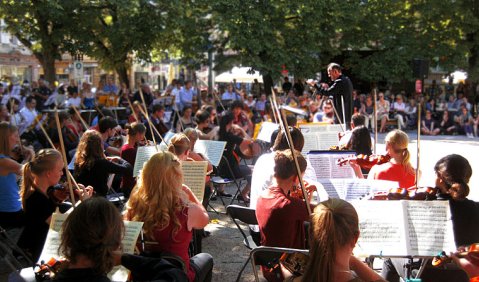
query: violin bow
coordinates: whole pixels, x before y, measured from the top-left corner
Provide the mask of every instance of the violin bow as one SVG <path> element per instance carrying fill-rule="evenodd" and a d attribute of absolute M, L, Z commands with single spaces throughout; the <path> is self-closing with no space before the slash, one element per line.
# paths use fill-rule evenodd
<path fill-rule="evenodd" d="M 142 86 L 140 85 L 139 89 L 139 93 L 141 98 L 144 109 L 140 105 L 140 110 L 145 117 L 149 126 L 153 141 L 155 145 L 157 152 L 159 151 L 157 145 L 155 134 L 153 131 L 154 126 L 152 126 L 151 121 L 150 121 L 147 108 L 143 93 L 141 88 Z"/>
<path fill-rule="evenodd" d="M 345 116 L 345 110 L 344 101 L 344 97 L 345 96 L 341 95 L 341 104 L 342 112 L 344 127 L 343 132 L 345 131 L 347 126 L 346 121 L 347 123 Z"/>
<path fill-rule="evenodd" d="M 306 205 L 307 210 L 309 215 L 312 213 L 311 208 L 304 185 L 299 165 L 293 143 L 292 139 L 284 112 L 284 110 L 278 108 L 276 104 L 277 103 L 275 103 L 277 111 L 278 111 L 280 115 L 279 116 L 280 126 L 283 130 L 286 135 L 287 142 L 290 148 L 295 164 L 295 166 L 299 182 L 303 195 Z M 276 100 L 276 95 L 272 88 L 272 95 L 274 100 Z"/>
<path fill-rule="evenodd" d="M 64 166 L 67 176 L 68 186 L 70 194 L 70 196 L 73 206 L 74 209 L 76 205 L 76 204 L 73 191 L 72 181 L 71 179 L 73 178 L 69 172 L 68 167 L 68 162 L 67 162 L 65 146 L 63 139 L 63 135 L 61 130 L 61 126 L 59 118 L 59 114 L 56 105 L 55 107 L 55 120 L 56 122 L 60 145 L 61 149 L 61 153 L 63 158 Z M 77 188 L 78 190 L 78 185 Z"/>
<path fill-rule="evenodd" d="M 334 104 L 334 101 L 330 99 L 329 99 L 331 102 L 332 107 L 335 115 L 338 120 L 339 123 L 343 132 L 345 132 L 345 129 L 343 124 L 341 120 Z"/>
<path fill-rule="evenodd" d="M 94 104 L 94 107 L 99 114 L 100 114 L 102 118 L 106 116 L 105 115 L 99 108 L 98 105 Z"/>
<path fill-rule="evenodd" d="M 417 160 L 416 175 L 415 184 L 417 188 L 418 186 L 419 171 L 420 165 L 420 143 L 421 125 L 421 106 L 419 103 L 418 107 L 417 130 Z"/>
<path fill-rule="evenodd" d="M 86 130 L 88 130 L 88 126 L 86 122 L 82 117 L 80 113 L 76 107 L 72 105 L 71 108 L 73 108 L 73 109 L 75 113 L 79 118 L 81 122 L 85 129 Z"/>
<path fill-rule="evenodd" d="M 135 120 L 140 121 L 138 118 L 138 116 L 137 116 L 135 111 L 134 110 L 133 106 L 129 98 L 129 96 L 127 100 L 130 108 L 131 112 L 132 110 L 133 117 L 134 115 Z"/>
<path fill-rule="evenodd" d="M 142 107 L 140 107 L 140 111 L 141 111 L 143 115 L 145 115 L 146 118 L 150 128 L 150 131 L 156 133 L 160 138 L 163 143 L 167 144 L 165 140 L 163 138 L 159 132 L 157 128 L 152 125 L 150 118 L 144 111 Z M 156 140 L 153 134 L 152 135 L 153 141 L 155 144 L 156 146 Z"/>
<path fill-rule="evenodd" d="M 372 126 L 374 126 L 374 154 L 377 154 L 377 142 L 378 138 L 377 119 L 377 90 L 376 86 L 373 90 L 374 102 L 373 111 L 374 109 L 374 118 Z"/>
<path fill-rule="evenodd" d="M 273 109 L 273 104 L 272 97 L 269 98 L 271 105 L 272 109 L 271 113 L 272 111 L 273 118 L 275 123 L 278 123 L 278 119 L 277 118 L 274 110 Z"/>

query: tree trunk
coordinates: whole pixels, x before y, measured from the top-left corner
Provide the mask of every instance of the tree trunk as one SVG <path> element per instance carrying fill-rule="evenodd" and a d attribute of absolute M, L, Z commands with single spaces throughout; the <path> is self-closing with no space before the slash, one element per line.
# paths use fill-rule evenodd
<path fill-rule="evenodd" d="M 128 74 L 128 70 L 126 65 L 122 65 L 115 68 L 115 69 L 119 77 L 120 83 L 125 83 L 128 89 L 130 87 L 130 83 Z"/>
<path fill-rule="evenodd" d="M 40 62 L 43 68 L 45 80 L 52 84 L 57 80 L 56 75 L 55 58 L 54 54 L 53 54 L 49 52 L 45 52 L 40 56 L 36 56 L 37 58 Z"/>
<path fill-rule="evenodd" d="M 264 74 L 263 77 L 264 90 L 267 96 L 271 96 L 272 94 L 272 88 L 274 85 L 272 75 L 268 73 L 269 74 Z"/>

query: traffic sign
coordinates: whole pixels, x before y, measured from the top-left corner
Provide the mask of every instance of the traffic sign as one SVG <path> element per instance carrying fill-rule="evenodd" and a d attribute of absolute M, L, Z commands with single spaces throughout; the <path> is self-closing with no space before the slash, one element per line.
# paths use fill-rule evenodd
<path fill-rule="evenodd" d="M 73 65 L 74 73 L 74 78 L 78 80 L 79 80 L 83 79 L 84 73 L 83 62 L 81 61 L 75 61 Z"/>

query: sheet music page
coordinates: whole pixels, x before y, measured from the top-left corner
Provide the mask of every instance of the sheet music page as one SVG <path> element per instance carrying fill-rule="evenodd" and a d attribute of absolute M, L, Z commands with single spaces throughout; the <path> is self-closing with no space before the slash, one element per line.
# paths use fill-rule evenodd
<path fill-rule="evenodd" d="M 53 213 L 51 218 L 50 225 L 45 242 L 44 246 L 39 259 L 37 263 L 41 263 L 42 260 L 46 262 L 53 257 L 60 258 L 60 254 L 58 253 L 58 249 L 60 245 L 60 236 L 61 226 L 68 216 L 68 214 Z"/>
<path fill-rule="evenodd" d="M 183 161 L 182 164 L 183 173 L 184 181 L 183 179 L 184 184 L 190 188 L 193 193 L 198 199 L 200 201 L 202 201 L 204 195 L 205 185 L 205 180 L 207 169 L 207 161 Z"/>
<path fill-rule="evenodd" d="M 359 200 L 351 202 L 358 213 L 360 234 L 358 242 L 353 252 L 357 256 L 380 255 L 407 255 L 406 240 L 405 223 L 403 215 L 403 207 L 401 201 L 384 201 Z"/>
<path fill-rule="evenodd" d="M 328 131 L 324 132 L 317 132 L 313 134 L 315 134 L 318 141 L 319 146 L 319 150 L 328 150 L 332 146 L 336 146 L 339 144 L 339 140 L 338 133 L 333 131 Z"/>
<path fill-rule="evenodd" d="M 271 141 L 271 137 L 274 131 L 278 129 L 278 124 L 270 122 L 263 122 L 261 125 L 261 126 L 260 130 L 256 139 L 259 140 L 261 140 L 270 143 Z"/>
<path fill-rule="evenodd" d="M 321 179 L 327 179 L 331 178 L 331 167 L 330 158 L 329 154 L 308 154 L 307 157 L 312 166 L 315 171 L 318 182 Z M 306 137 L 305 140 L 306 142 Z"/>
<path fill-rule="evenodd" d="M 448 201 L 401 201 L 404 206 L 404 210 L 408 234 L 410 250 L 410 254 L 415 255 L 433 256 L 444 250 L 447 253 L 455 250 L 455 246 L 450 209 Z"/>
<path fill-rule="evenodd" d="M 313 133 L 305 133 L 303 134 L 304 138 L 304 145 L 302 150 L 302 154 L 305 155 L 314 150 L 319 150 L 319 144 L 317 136 Z"/>
<path fill-rule="evenodd" d="M 356 177 L 353 169 L 349 164 L 347 164 L 341 166 L 337 164 L 339 160 L 345 157 L 349 156 L 349 153 L 345 154 L 329 154 L 330 158 L 331 170 L 330 168 L 331 174 L 330 178 L 354 178 Z"/>
<path fill-rule="evenodd" d="M 308 123 L 306 124 L 301 124 L 300 123 L 299 128 L 303 134 L 308 133 L 321 132 L 328 131 L 328 129 L 327 124 L 323 123 Z"/>
<path fill-rule="evenodd" d="M 144 163 L 148 161 L 154 154 L 158 152 L 157 147 L 159 151 L 161 147 L 158 145 L 159 146 L 142 146 L 137 148 L 137 151 L 134 165 L 133 174 L 134 178 L 140 174 L 140 171 L 143 167 Z"/>
<path fill-rule="evenodd" d="M 219 166 L 224 150 L 226 145 L 225 141 L 202 140 L 198 140 L 195 144 L 194 151 L 198 153 L 200 153 L 204 156 L 210 161 L 212 165 L 216 167 Z"/>
<path fill-rule="evenodd" d="M 172 115 L 172 111 L 165 111 L 164 114 L 163 121 L 164 123 L 168 123 L 170 120 Z"/>
<path fill-rule="evenodd" d="M 322 185 L 328 196 L 328 198 L 334 198 L 345 199 L 346 195 L 346 193 L 344 189 L 343 190 L 344 185 L 342 179 L 319 179 L 318 182 Z"/>
<path fill-rule="evenodd" d="M 368 194 L 369 194 L 373 191 L 388 191 L 389 189 L 396 188 L 399 186 L 398 182 L 393 181 L 381 180 L 377 180 L 359 179 L 355 178 L 353 179 L 344 179 L 345 188 L 346 192 L 346 196 L 345 200 L 348 201 L 356 200 L 361 198 Z"/>

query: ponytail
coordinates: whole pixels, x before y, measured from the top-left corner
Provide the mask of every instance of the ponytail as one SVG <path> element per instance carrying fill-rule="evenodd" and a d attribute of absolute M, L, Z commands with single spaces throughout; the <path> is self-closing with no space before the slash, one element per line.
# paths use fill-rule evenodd
<path fill-rule="evenodd" d="M 42 149 L 36 154 L 32 160 L 24 165 L 22 173 L 22 180 L 20 194 L 22 202 L 22 206 L 25 211 L 26 205 L 26 201 L 33 192 L 34 184 L 34 177 L 37 177 L 48 171 L 54 169 L 56 162 L 62 159 L 60 152 L 54 149 Z"/>
<path fill-rule="evenodd" d="M 23 167 L 22 176 L 22 180 L 21 184 L 20 195 L 22 203 L 23 210 L 25 210 L 26 206 L 26 199 L 32 194 L 33 190 L 32 191 L 33 181 L 33 176 L 31 170 L 31 162 L 27 162 Z"/>
<path fill-rule="evenodd" d="M 312 216 L 312 221 L 310 236 L 310 259 L 305 273 L 301 281 L 335 282 L 335 278 L 336 254 L 338 249 L 343 247 L 351 243 L 356 240 L 359 234 L 359 229 L 358 216 L 353 206 L 349 203 L 343 200 L 332 198 L 321 203 L 316 207 Z"/>
<path fill-rule="evenodd" d="M 176 155 L 177 156 L 179 156 L 185 153 L 190 147 L 190 141 L 188 137 L 183 133 L 177 133 L 171 138 L 170 143 L 168 147 L 168 151 Z"/>
<path fill-rule="evenodd" d="M 450 188 L 449 191 L 449 192 L 451 196 L 454 200 L 463 200 L 468 196 L 470 189 L 467 183 L 453 183 Z"/>
<path fill-rule="evenodd" d="M 451 154 L 444 157 L 439 160 L 436 164 L 434 168 L 438 178 L 440 178 L 445 184 L 448 192 L 454 200 L 464 200 L 468 195 L 470 191 L 468 184 L 469 180 L 472 175 L 472 168 L 469 163 L 467 159 L 466 159 L 460 155 L 455 154 Z"/>

